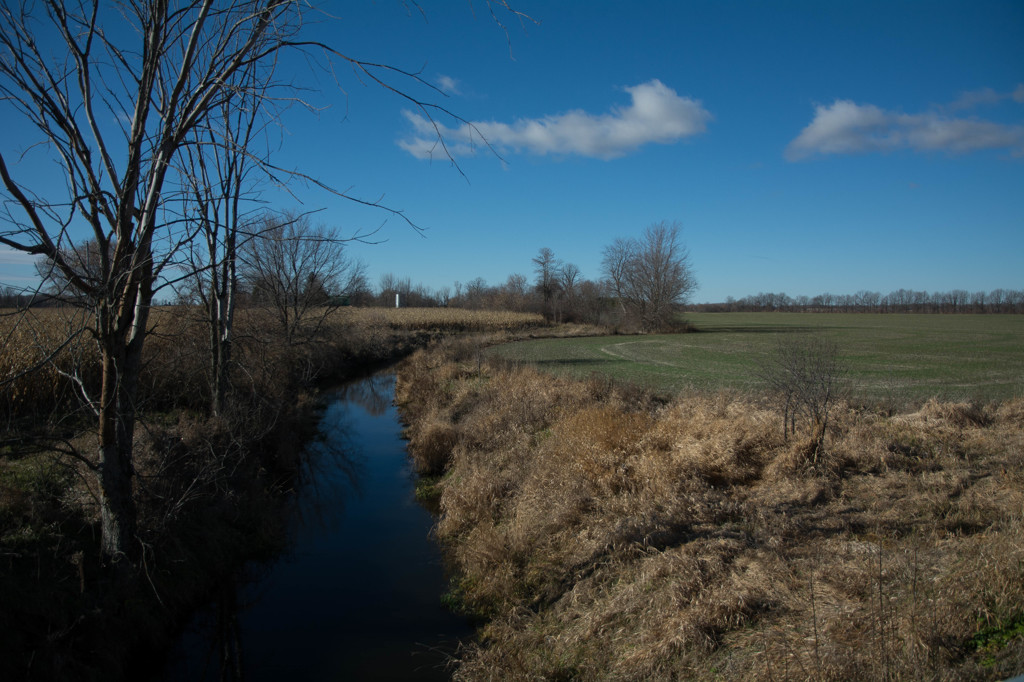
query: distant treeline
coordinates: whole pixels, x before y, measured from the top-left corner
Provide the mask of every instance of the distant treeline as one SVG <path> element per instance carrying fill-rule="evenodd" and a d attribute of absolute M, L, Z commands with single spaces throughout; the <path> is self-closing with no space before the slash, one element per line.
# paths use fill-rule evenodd
<path fill-rule="evenodd" d="M 1024 313 L 1024 290 L 996 289 L 990 292 L 971 292 L 959 289 L 943 292 L 934 292 L 900 289 L 885 295 L 870 291 L 860 291 L 854 294 L 834 294 L 826 293 L 815 296 L 802 296 L 792 297 L 784 293 L 760 293 L 737 299 L 730 297 L 721 303 L 697 304 L 689 308 L 703 312 L 853 312 L 900 313 Z"/>
<path fill-rule="evenodd" d="M 934 292 L 900 289 L 883 296 L 880 292 L 862 291 L 852 294 L 825 294 L 792 297 L 784 293 L 760 293 L 737 299 L 730 297 L 724 302 L 686 305 L 686 309 L 699 312 L 823 312 L 1024 314 L 1024 290 L 996 289 L 990 292 L 969 292 L 965 290 Z M 489 285 L 481 278 L 434 290 L 387 273 L 376 290 L 365 284 L 337 299 L 345 305 L 394 307 L 397 293 L 401 307 L 447 307 L 480 310 L 506 310 L 520 312 L 543 312 L 544 302 L 539 292 L 524 276 L 516 274 L 500 285 Z M 559 287 L 554 300 L 557 320 L 567 322 L 607 323 L 610 313 L 617 305 L 604 283 L 580 278 Z M 0 289 L 0 308 L 45 307 L 64 304 L 60 299 L 38 293 L 32 294 L 9 287 Z M 238 302 L 243 306 L 260 303 L 252 292 L 239 291 Z M 180 303 L 189 301 L 166 301 L 166 303 Z"/>
<path fill-rule="evenodd" d="M 32 306 L 38 306 L 43 304 L 43 297 L 37 294 L 27 293 L 23 290 L 17 289 L 13 287 L 0 287 L 0 308 L 14 308 L 23 309 Z"/>

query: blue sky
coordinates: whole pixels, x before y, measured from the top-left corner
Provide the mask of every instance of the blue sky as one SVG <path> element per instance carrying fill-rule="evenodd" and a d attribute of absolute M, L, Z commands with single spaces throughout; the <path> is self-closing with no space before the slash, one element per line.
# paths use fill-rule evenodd
<path fill-rule="evenodd" d="M 362 199 L 381 200 L 425 229 L 422 237 L 399 220 L 317 191 L 296 189 L 306 208 L 324 208 L 315 219 L 338 226 L 345 234 L 380 226 L 381 244 L 352 246 L 349 252 L 367 262 L 372 281 L 387 271 L 435 289 L 480 277 L 496 285 L 515 272 L 532 277 L 531 259 L 542 246 L 598 279 L 602 249 L 616 238 L 633 236 L 658 221 L 679 221 L 700 286 L 693 300 L 714 301 L 765 291 L 812 295 L 825 292 L 1024 288 L 1024 2 L 1004 2 L 537 2 L 514 3 L 539 23 L 503 18 L 508 34 L 492 20 L 484 2 L 422 2 L 417 7 L 386 0 L 338 4 L 316 31 L 349 55 L 416 71 L 447 94 L 412 89 L 476 125 L 472 136 L 458 120 L 436 116 L 459 167 L 444 158 L 407 102 L 338 71 L 344 97 L 327 77 L 309 99 L 326 107 L 316 117 L 295 110 L 288 115 L 278 160 Z M 18 278 L 22 271 L 0 250 L 0 282 Z"/>

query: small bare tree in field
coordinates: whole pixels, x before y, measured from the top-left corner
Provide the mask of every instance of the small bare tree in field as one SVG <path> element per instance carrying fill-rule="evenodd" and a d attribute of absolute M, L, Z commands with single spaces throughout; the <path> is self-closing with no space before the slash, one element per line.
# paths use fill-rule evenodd
<path fill-rule="evenodd" d="M 760 376 L 771 393 L 778 397 L 782 405 L 784 436 L 795 434 L 797 416 L 804 416 L 810 422 L 816 457 L 823 447 L 830 412 L 839 396 L 846 373 L 845 367 L 839 356 L 838 348 L 834 340 L 826 337 L 812 336 L 806 337 L 794 336 L 781 339 L 776 349 L 765 357 L 759 369 Z"/>

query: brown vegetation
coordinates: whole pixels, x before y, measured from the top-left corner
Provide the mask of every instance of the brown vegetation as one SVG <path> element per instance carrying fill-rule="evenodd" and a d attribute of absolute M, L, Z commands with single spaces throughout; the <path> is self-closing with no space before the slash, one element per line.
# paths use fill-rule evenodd
<path fill-rule="evenodd" d="M 409 421 L 410 449 L 423 472 L 442 473 L 438 534 L 449 550 L 459 573 L 452 590 L 467 610 L 488 617 L 479 641 L 464 654 L 457 679 L 1002 679 L 1024 670 L 1024 447 L 1024 401 L 993 406 L 929 403 L 915 413 L 888 417 L 838 406 L 821 450 L 810 424 L 787 441 L 779 427 L 782 414 L 751 397 L 727 394 L 686 396 L 668 402 L 602 380 L 579 382 L 500 364 L 453 361 L 452 349 L 418 352 L 400 369 L 397 396 Z"/>
<path fill-rule="evenodd" d="M 249 308 L 238 311 L 236 371 L 232 379 L 236 389 L 273 399 L 288 375 L 291 364 L 303 365 L 297 376 L 311 380 L 350 371 L 354 365 L 386 360 L 404 345 L 424 343 L 434 333 L 483 332 L 512 332 L 545 326 L 540 314 L 449 309 L 340 308 L 323 323 L 321 333 L 310 343 L 289 346 L 275 331 L 273 312 L 260 308 Z M 73 308 L 42 308 L 23 311 L 0 311 L 0 395 L 3 399 L 1 419 L 38 418 L 58 410 L 61 417 L 80 408 L 82 396 L 76 385 L 79 380 L 92 394 L 97 391 L 99 352 L 87 329 L 83 311 Z M 208 340 L 203 329 L 204 315 L 197 306 L 167 306 L 154 309 L 150 322 L 151 335 L 142 371 L 141 387 L 143 409 L 163 409 L 169 406 L 194 407 L 208 398 L 207 366 Z"/>

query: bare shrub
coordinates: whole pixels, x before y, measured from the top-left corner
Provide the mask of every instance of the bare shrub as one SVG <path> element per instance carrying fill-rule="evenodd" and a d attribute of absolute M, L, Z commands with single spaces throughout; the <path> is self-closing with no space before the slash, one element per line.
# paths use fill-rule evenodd
<path fill-rule="evenodd" d="M 826 337 L 813 336 L 808 338 L 794 336 L 781 339 L 775 350 L 765 358 L 760 367 L 760 375 L 770 392 L 776 395 L 782 406 L 784 435 L 795 434 L 797 417 L 801 415 L 810 422 L 815 452 L 819 452 L 823 446 L 830 413 L 838 398 L 846 368 L 839 359 L 838 348 L 834 341 Z"/>

